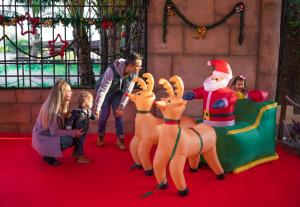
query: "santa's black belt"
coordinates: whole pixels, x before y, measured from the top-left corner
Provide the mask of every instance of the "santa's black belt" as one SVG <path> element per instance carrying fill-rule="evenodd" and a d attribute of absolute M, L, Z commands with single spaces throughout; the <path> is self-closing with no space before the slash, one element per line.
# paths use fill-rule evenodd
<path fill-rule="evenodd" d="M 219 114 L 215 114 L 205 113 L 204 111 L 204 117 L 218 118 L 223 117 L 229 117 L 234 116 L 234 113 L 229 113 Z"/>

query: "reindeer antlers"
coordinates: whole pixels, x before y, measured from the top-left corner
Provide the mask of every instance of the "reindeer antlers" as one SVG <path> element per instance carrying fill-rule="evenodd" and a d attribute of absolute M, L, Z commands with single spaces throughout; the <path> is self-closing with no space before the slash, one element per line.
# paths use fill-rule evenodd
<path fill-rule="evenodd" d="M 144 72 L 143 77 L 147 79 L 146 81 L 146 83 L 143 79 L 139 78 L 138 77 L 133 79 L 132 82 L 137 82 L 139 87 L 144 91 L 152 92 L 153 90 L 154 84 L 154 80 L 153 76 L 149 73 L 145 73 Z"/>
<path fill-rule="evenodd" d="M 147 86 L 144 80 L 140 78 L 136 77 L 138 78 L 135 78 L 131 81 L 136 83 L 137 82 L 139 87 L 144 91 L 148 90 L 147 89 Z"/>
<path fill-rule="evenodd" d="M 175 92 L 177 97 L 182 98 L 184 90 L 184 85 L 182 79 L 178 76 L 175 75 L 170 78 L 168 82 L 166 79 L 160 79 L 159 82 L 160 85 L 163 85 L 169 95 L 170 96 L 174 96 L 174 93 L 172 85 L 171 86 L 170 82 L 174 83 Z"/>
<path fill-rule="evenodd" d="M 163 87 L 166 89 L 169 96 L 173 96 L 175 95 L 174 92 L 175 91 L 177 97 L 181 98 L 183 95 L 184 89 L 184 85 L 182 79 L 178 76 L 175 75 L 170 78 L 169 81 L 161 78 L 159 81 L 159 84 L 164 86 Z M 138 77 L 133 79 L 133 82 L 137 82 L 139 87 L 144 91 L 152 92 L 153 90 L 154 84 L 154 80 L 153 76 L 149 73 L 146 73 L 142 75 L 144 76 L 142 77 L 146 78 L 146 83 L 143 79 L 139 78 Z M 175 84 L 174 85 L 174 89 L 176 90 L 173 90 L 171 83 Z"/>
<path fill-rule="evenodd" d="M 182 79 L 178 76 L 174 75 L 176 76 L 173 76 L 168 80 L 172 83 L 174 83 L 175 92 L 177 96 L 177 97 L 181 98 L 183 95 L 184 89 L 184 85 Z"/>
<path fill-rule="evenodd" d="M 153 76 L 149 73 L 145 73 L 144 72 L 143 77 L 146 78 L 146 83 L 148 87 L 148 92 L 152 92 L 153 90 L 154 84 L 154 80 Z"/>
<path fill-rule="evenodd" d="M 163 87 L 168 91 L 166 92 L 170 95 L 168 96 L 174 96 L 174 92 L 171 84 L 165 79 L 160 78 L 162 79 L 159 80 L 159 84 L 162 85 L 163 85 Z"/>

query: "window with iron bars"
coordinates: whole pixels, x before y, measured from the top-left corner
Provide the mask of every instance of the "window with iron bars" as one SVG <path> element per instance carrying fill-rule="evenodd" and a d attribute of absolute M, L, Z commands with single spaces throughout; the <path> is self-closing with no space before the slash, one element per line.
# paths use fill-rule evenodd
<path fill-rule="evenodd" d="M 51 88 L 58 79 L 64 79 L 68 81 L 72 87 L 85 88 L 90 88 L 94 87 L 96 81 L 104 70 L 118 58 L 126 58 L 130 52 L 135 52 L 140 53 L 143 57 L 143 72 L 145 72 L 147 63 L 147 0 L 0 0 L 0 88 Z"/>

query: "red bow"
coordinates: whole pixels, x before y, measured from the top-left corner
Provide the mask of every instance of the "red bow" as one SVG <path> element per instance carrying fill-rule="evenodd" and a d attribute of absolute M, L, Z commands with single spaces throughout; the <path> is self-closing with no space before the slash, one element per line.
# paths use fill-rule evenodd
<path fill-rule="evenodd" d="M 111 21 L 107 20 L 103 20 L 101 24 L 101 28 L 104 29 L 108 29 L 113 27 L 113 23 Z"/>

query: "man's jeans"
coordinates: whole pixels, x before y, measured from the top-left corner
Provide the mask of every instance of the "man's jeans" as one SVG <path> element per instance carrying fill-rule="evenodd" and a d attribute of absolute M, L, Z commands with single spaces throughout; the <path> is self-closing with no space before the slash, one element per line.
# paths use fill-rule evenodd
<path fill-rule="evenodd" d="M 98 128 L 98 132 L 100 136 L 104 136 L 105 134 L 106 127 L 107 121 L 109 117 L 111 108 L 112 107 L 114 113 L 117 108 L 118 108 L 122 98 L 123 94 L 122 93 L 118 93 L 113 95 L 107 94 L 105 98 L 105 99 L 101 108 L 101 114 L 99 119 Z M 116 134 L 118 137 L 122 137 L 124 136 L 123 121 L 122 117 L 115 117 L 115 122 Z"/>

